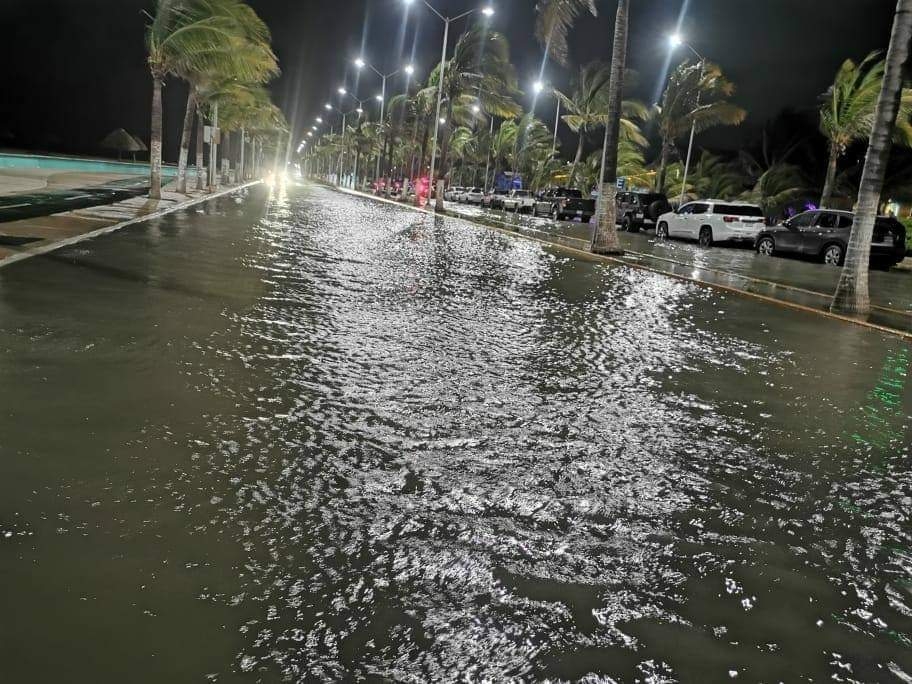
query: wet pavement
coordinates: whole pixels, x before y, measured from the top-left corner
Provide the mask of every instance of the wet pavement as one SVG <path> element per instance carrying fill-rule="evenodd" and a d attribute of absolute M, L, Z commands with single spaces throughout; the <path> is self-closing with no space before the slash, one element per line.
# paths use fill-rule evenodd
<path fill-rule="evenodd" d="M 694 242 L 674 239 L 657 239 L 652 228 L 638 233 L 620 233 L 622 245 L 628 253 L 625 260 L 665 272 L 710 283 L 718 284 L 818 309 L 828 308 L 840 274 L 839 269 L 809 260 L 761 257 L 754 252 L 753 246 L 741 243 L 723 243 L 707 249 Z M 447 211 L 476 220 L 500 222 L 530 236 L 559 241 L 573 247 L 587 249 L 593 226 L 587 223 L 563 222 L 455 203 L 447 203 Z M 873 323 L 912 333 L 912 270 L 894 268 L 890 271 L 872 270 L 870 276 L 871 297 L 875 310 L 870 319 Z"/>
<path fill-rule="evenodd" d="M 141 176 L 108 181 L 104 183 L 70 188 L 51 189 L 32 192 L 4 195 L 0 196 L 0 224 L 20 220 L 113 203 L 149 194 L 149 176 Z M 5 244 L 2 225 L 0 227 L 0 245 Z"/>
<path fill-rule="evenodd" d="M 633 269 L 569 258 L 566 253 L 469 224 L 321 189 L 297 188 L 214 202 L 0 270 L 0 384 L 0 447 L 0 659 L 8 681 L 377 681 L 524 680 L 628 682 L 805 681 L 903 682 L 912 677 L 912 512 L 910 346 L 898 338 Z"/>

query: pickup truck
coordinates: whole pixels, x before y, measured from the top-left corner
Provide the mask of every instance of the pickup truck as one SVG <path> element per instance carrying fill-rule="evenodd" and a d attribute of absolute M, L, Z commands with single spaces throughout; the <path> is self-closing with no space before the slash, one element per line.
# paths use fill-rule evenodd
<path fill-rule="evenodd" d="M 540 194 L 533 208 L 533 215 L 547 215 L 557 221 L 578 218 L 584 223 L 589 221 L 594 216 L 596 208 L 596 200 L 583 197 L 581 191 L 567 188 L 552 188 Z"/>
<path fill-rule="evenodd" d="M 502 201 L 502 208 L 506 211 L 514 211 L 522 213 L 531 213 L 534 207 L 535 199 L 530 190 L 525 190 L 513 189 Z"/>

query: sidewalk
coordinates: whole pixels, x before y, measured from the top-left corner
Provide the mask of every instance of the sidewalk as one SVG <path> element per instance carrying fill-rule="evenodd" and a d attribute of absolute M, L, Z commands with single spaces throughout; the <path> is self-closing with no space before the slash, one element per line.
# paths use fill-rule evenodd
<path fill-rule="evenodd" d="M 194 191 L 182 194 L 163 189 L 161 200 L 152 200 L 147 197 L 134 197 L 111 204 L 100 205 L 0 224 L 0 267 L 106 233 L 115 231 L 127 226 L 189 207 L 262 182 L 258 180 L 236 185 L 226 186 L 213 193 Z"/>

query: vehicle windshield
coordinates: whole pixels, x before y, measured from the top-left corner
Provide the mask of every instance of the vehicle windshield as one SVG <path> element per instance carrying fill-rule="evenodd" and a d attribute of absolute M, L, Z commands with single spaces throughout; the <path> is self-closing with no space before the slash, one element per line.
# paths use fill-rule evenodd
<path fill-rule="evenodd" d="M 715 206 L 715 214 L 720 214 L 740 216 L 751 217 L 764 217 L 763 210 L 759 207 L 748 205 L 729 205 L 719 204 Z"/>

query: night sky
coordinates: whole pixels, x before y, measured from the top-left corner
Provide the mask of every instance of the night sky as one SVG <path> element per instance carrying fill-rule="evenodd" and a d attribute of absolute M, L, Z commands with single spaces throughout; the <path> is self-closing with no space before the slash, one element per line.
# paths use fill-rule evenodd
<path fill-rule="evenodd" d="M 861 58 L 873 49 L 886 49 L 896 0 L 633 0 L 629 66 L 640 74 L 634 96 L 652 102 L 663 77 L 668 51 L 666 39 L 684 9 L 682 31 L 699 52 L 720 64 L 739 89 L 734 99 L 750 111 L 750 118 L 743 127 L 710 133 L 701 143 L 733 149 L 754 139 L 766 120 L 784 109 L 811 110 L 845 57 Z M 153 0 L 0 0 L 0 21 L 4 36 L 0 43 L 0 146 L 89 154 L 99 153 L 98 141 L 109 131 L 120 126 L 147 139 L 149 128 L 150 79 L 145 64 L 143 10 L 152 8 Z M 356 75 L 349 64 L 360 53 L 383 70 L 392 71 L 413 57 L 419 76 L 425 77 L 439 55 L 443 24 L 417 2 L 406 15 L 401 0 L 248 0 L 270 27 L 284 75 L 271 85 L 276 100 L 290 119 L 309 125 L 343 81 L 355 88 Z M 542 65 L 542 51 L 532 36 L 534 0 L 496 0 L 492 28 L 508 35 L 523 87 L 530 91 Z M 596 20 L 585 17 L 571 35 L 571 55 L 575 64 L 610 56 L 615 2 L 598 0 L 602 15 Z M 172 79 L 165 90 L 165 160 L 175 160 L 185 87 Z M 565 89 L 574 71 L 548 64 L 545 79 Z M 379 93 L 379 78 L 365 74 L 356 88 L 362 100 Z M 432 0 L 439 9 L 454 15 L 474 5 L 472 0 Z M 541 98 L 536 111 L 546 121 L 553 119 L 553 99 Z M 402 90 L 402 81 L 392 81 L 391 91 Z M 457 35 L 466 24 L 465 20 L 454 29 Z"/>

